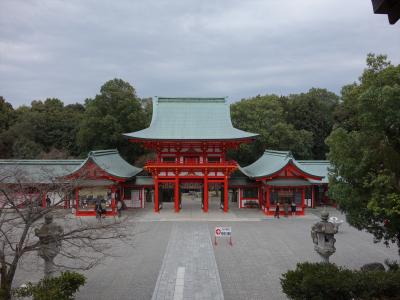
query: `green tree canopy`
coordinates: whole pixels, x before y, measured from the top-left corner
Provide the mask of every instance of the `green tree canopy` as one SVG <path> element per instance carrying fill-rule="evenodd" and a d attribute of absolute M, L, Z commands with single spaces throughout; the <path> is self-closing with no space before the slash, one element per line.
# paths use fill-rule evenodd
<path fill-rule="evenodd" d="M 21 106 L 13 112 L 13 122 L 1 133 L 2 157 L 29 158 L 36 158 L 45 153 L 51 152 L 55 149 L 62 150 L 66 157 L 71 156 L 75 156 L 79 154 L 78 147 L 76 141 L 76 135 L 82 116 L 84 108 L 81 104 L 74 104 L 65 106 L 61 100 L 53 98 L 49 98 L 44 101 L 36 100 L 32 102 L 30 107 L 26 106 Z"/>
<path fill-rule="evenodd" d="M 0 158 L 8 158 L 12 156 L 11 151 L 12 153 L 11 147 L 12 149 L 12 143 L 7 136 L 7 132 L 12 124 L 14 124 L 16 118 L 16 114 L 11 104 L 6 101 L 1 95 L 0 98 Z"/>
<path fill-rule="evenodd" d="M 122 135 L 124 133 L 140 130 L 146 127 L 146 116 L 141 102 L 136 95 L 135 89 L 127 82 L 120 79 L 114 79 L 107 82 L 101 87 L 100 92 L 94 99 L 87 99 L 85 102 L 86 109 L 80 127 L 77 138 L 82 155 L 86 155 L 88 151 L 92 150 L 101 149 L 118 148 L 122 155 L 131 161 L 144 152 L 140 147 L 131 144 L 124 139 Z"/>
<path fill-rule="evenodd" d="M 359 229 L 365 229 L 374 235 L 377 241 L 383 240 L 387 243 L 396 241 L 400 248 L 400 65 L 394 66 L 382 55 L 377 56 L 370 54 L 367 59 L 367 67 L 360 78 L 359 82 L 346 86 L 342 90 L 342 102 L 337 110 L 337 117 L 338 123 L 327 140 L 330 149 L 329 158 L 334 167 L 333 174 L 330 180 L 330 196 L 340 204 L 340 208 L 345 211 L 349 222 Z"/>
<path fill-rule="evenodd" d="M 297 158 L 307 159 L 311 157 L 312 137 L 312 133 L 308 131 L 295 129 L 293 125 L 286 122 L 286 114 L 281 98 L 275 95 L 265 95 L 248 99 L 244 99 L 231 105 L 231 116 L 234 127 L 250 132 L 259 133 L 260 137 L 254 142 L 250 144 L 242 145 L 238 151 L 229 155 L 233 157 L 243 164 L 248 164 L 255 161 L 266 149 L 287 150 L 291 150 Z"/>
<path fill-rule="evenodd" d="M 50 98 L 43 101 L 33 101 L 30 108 L 22 107 L 17 110 L 18 119 L 14 126 L 10 130 L 12 134 L 16 136 L 16 140 L 29 141 L 28 145 L 36 144 L 37 148 L 41 148 L 43 152 L 48 152 L 53 148 L 66 150 L 68 154 L 74 156 L 78 154 L 78 149 L 76 143 L 76 134 L 83 114 L 83 105 L 79 110 L 77 105 L 64 107 L 64 103 L 60 99 Z M 24 155 L 14 144 L 14 151 L 16 157 L 34 158 L 28 153 Z"/>
<path fill-rule="evenodd" d="M 332 129 L 333 123 L 333 113 L 339 102 L 339 97 L 335 94 L 325 89 L 320 89 L 312 88 L 307 93 L 295 94 L 290 95 L 286 99 L 287 122 L 292 125 L 298 130 L 306 130 L 313 134 L 312 157 L 314 159 L 325 159 L 329 149 L 325 143 L 325 140 L 329 135 Z"/>
<path fill-rule="evenodd" d="M 0 133 L 7 130 L 15 121 L 15 112 L 11 104 L 7 102 L 6 101 L 1 95 L 0 98 Z"/>

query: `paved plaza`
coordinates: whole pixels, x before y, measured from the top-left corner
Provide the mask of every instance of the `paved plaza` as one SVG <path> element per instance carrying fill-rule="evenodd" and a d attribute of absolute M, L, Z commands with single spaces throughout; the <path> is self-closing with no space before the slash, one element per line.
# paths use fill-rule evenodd
<path fill-rule="evenodd" d="M 166 252 L 153 295 L 152 300 L 208 299 L 223 300 L 223 294 L 213 249 L 207 224 L 189 222 L 185 225 L 174 223 Z"/>
<path fill-rule="evenodd" d="M 320 261 L 318 255 L 314 252 L 310 234 L 311 225 L 319 219 L 317 210 L 308 210 L 305 216 L 275 219 L 266 216 L 256 209 L 239 209 L 232 207 L 228 213 L 223 213 L 216 204 L 210 208 L 210 212 L 204 215 L 199 207 L 199 202 L 185 202 L 180 213 L 173 212 L 173 207 L 166 204 L 160 214 L 155 214 L 150 207 L 124 213 L 130 228 L 136 235 L 131 245 L 117 241 L 114 245 L 115 256 L 106 258 L 102 264 L 86 272 L 87 283 L 77 295 L 77 299 L 94 299 L 98 300 L 125 299 L 287 299 L 281 291 L 279 279 L 282 273 L 295 268 L 296 263 L 306 261 Z M 333 263 L 350 268 L 358 268 L 368 262 L 383 262 L 386 258 L 398 260 L 397 247 L 387 248 L 381 244 L 373 244 L 372 236 L 364 232 L 360 232 L 344 223 L 336 237 L 337 252 L 330 258 Z M 36 270 L 32 273 L 26 266 L 18 272 L 16 283 L 18 285 L 28 280 L 37 280 L 41 274 L 40 260 L 35 257 L 29 267 Z M 220 239 L 216 247 L 213 243 L 214 226 L 231 226 L 233 234 L 233 247 L 226 240 Z M 338 211 L 330 209 L 331 215 L 344 219 Z"/>

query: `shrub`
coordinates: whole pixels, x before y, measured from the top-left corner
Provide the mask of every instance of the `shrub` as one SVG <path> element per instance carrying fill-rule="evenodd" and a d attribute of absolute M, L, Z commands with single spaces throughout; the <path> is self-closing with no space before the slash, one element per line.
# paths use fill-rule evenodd
<path fill-rule="evenodd" d="M 395 269 L 387 271 L 376 270 L 372 271 L 355 271 L 341 268 L 333 264 L 325 263 L 306 263 L 298 263 L 295 270 L 291 270 L 283 274 L 281 280 L 281 284 L 283 291 L 290 299 L 299 300 L 347 300 L 356 299 L 360 300 L 373 299 L 400 299 L 400 271 Z"/>
<path fill-rule="evenodd" d="M 400 271 L 366 271 L 368 272 L 360 271 L 354 271 L 353 275 L 356 279 L 356 283 L 353 288 L 353 292 L 357 299 L 400 299 Z"/>
<path fill-rule="evenodd" d="M 349 278 L 349 271 L 340 269 L 335 264 L 317 263 L 309 263 L 299 263 L 295 271 L 289 271 L 282 275 L 281 282 L 283 292 L 291 299 L 297 300 L 304 299 L 342 300 L 351 298 Z"/>
<path fill-rule="evenodd" d="M 57 277 L 45 278 L 41 280 L 36 284 L 28 283 L 26 287 L 16 289 L 13 294 L 19 297 L 28 297 L 32 296 L 34 300 L 74 300 L 74 294 L 78 291 L 81 286 L 85 284 L 86 280 L 84 275 L 74 272 L 65 271 L 61 273 L 61 275 Z"/>

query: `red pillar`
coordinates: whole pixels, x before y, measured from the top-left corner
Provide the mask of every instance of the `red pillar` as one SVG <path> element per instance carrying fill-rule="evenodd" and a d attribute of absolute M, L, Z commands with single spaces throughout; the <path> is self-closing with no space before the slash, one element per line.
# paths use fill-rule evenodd
<path fill-rule="evenodd" d="M 228 177 L 226 174 L 224 177 L 224 212 L 228 212 Z"/>
<path fill-rule="evenodd" d="M 327 191 L 327 185 L 324 185 L 323 194 L 324 201 L 324 205 L 327 205 L 329 201 L 327 200 L 329 200 L 327 196 L 326 197 Z"/>
<path fill-rule="evenodd" d="M 69 195 L 65 195 L 64 198 L 64 209 L 70 208 L 69 207 Z"/>
<path fill-rule="evenodd" d="M 159 193 L 158 180 L 158 176 L 154 176 L 154 210 L 155 212 L 159 212 Z"/>
<path fill-rule="evenodd" d="M 315 208 L 315 202 L 314 204 L 315 200 L 315 194 L 314 185 L 312 185 L 311 188 L 311 207 L 314 208 Z"/>
<path fill-rule="evenodd" d="M 46 201 L 46 199 L 47 193 L 43 193 L 42 200 L 42 207 L 45 208 L 47 206 Z"/>
<path fill-rule="evenodd" d="M 239 208 L 243 208 L 243 188 L 240 188 L 239 195 L 239 199 L 240 197 L 239 202 Z"/>
<path fill-rule="evenodd" d="M 141 208 L 144 208 L 145 196 L 145 190 L 144 186 L 141 190 L 140 197 L 141 195 Z"/>
<path fill-rule="evenodd" d="M 266 196 L 266 213 L 268 213 L 270 206 L 270 187 L 267 187 Z"/>
<path fill-rule="evenodd" d="M 204 181 L 204 192 L 203 190 L 204 204 L 203 211 L 206 212 L 208 212 L 208 179 L 207 174 L 205 174 Z"/>
<path fill-rule="evenodd" d="M 302 200 L 301 204 L 302 210 L 301 214 L 304 214 L 305 206 L 305 189 L 303 186 L 302 191 Z"/>
<path fill-rule="evenodd" d="M 179 179 L 177 175 L 176 174 L 175 181 L 174 197 L 175 211 L 175 212 L 179 212 L 180 211 L 179 204 Z"/>

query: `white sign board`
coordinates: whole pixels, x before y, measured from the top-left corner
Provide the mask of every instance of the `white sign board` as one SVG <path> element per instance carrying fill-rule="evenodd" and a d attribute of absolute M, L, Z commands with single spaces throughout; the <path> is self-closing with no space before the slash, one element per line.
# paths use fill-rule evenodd
<path fill-rule="evenodd" d="M 215 237 L 231 237 L 232 231 L 231 227 L 215 227 Z"/>

